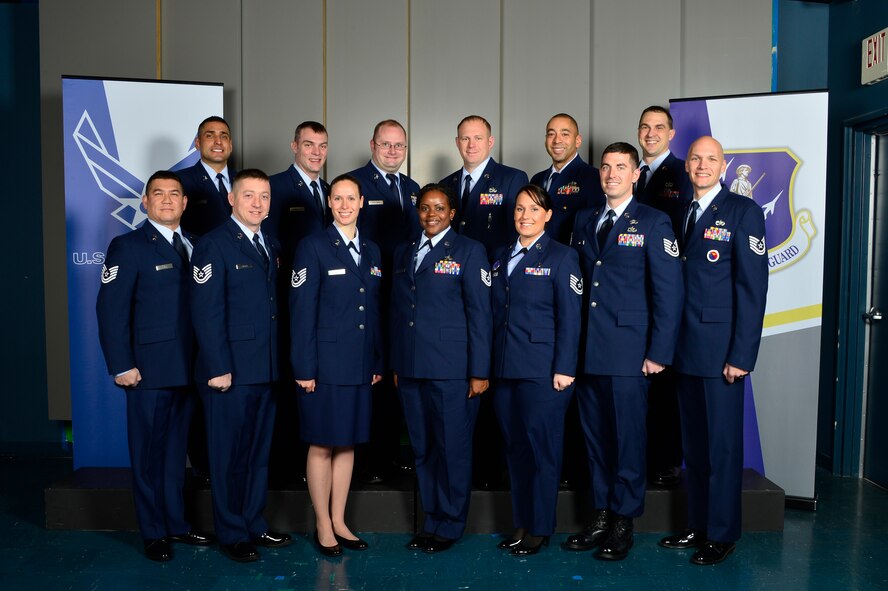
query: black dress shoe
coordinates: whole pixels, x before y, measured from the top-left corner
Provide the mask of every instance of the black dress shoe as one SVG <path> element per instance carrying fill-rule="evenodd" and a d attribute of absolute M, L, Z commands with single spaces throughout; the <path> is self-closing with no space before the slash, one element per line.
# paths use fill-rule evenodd
<path fill-rule="evenodd" d="M 152 539 L 144 540 L 144 548 L 146 557 L 154 561 L 161 562 L 171 561 L 173 557 L 171 543 L 163 538 L 158 539 Z"/>
<path fill-rule="evenodd" d="M 431 538 L 423 549 L 424 552 L 429 553 L 437 553 L 445 551 L 451 548 L 457 540 L 454 539 L 444 538 L 436 535 Z"/>
<path fill-rule="evenodd" d="M 704 544 L 695 552 L 690 561 L 693 564 L 708 566 L 723 562 L 727 557 L 735 548 L 735 543 L 722 543 L 709 541 Z"/>
<path fill-rule="evenodd" d="M 359 538 L 353 540 L 345 538 L 339 535 L 334 532 L 334 536 L 338 543 L 343 547 L 350 550 L 356 550 L 360 551 L 365 550 L 369 547 L 368 543 L 363 540 Z"/>
<path fill-rule="evenodd" d="M 512 548 L 510 554 L 516 556 L 524 556 L 537 554 L 543 546 L 548 546 L 549 540 L 549 536 L 526 536 L 521 540 L 519 544 Z"/>
<path fill-rule="evenodd" d="M 424 550 L 425 548 L 432 539 L 434 535 L 427 533 L 423 532 L 413 537 L 410 541 L 406 546 L 408 549 L 415 550 Z"/>
<path fill-rule="evenodd" d="M 574 551 L 587 551 L 596 548 L 606 537 L 608 533 L 611 519 L 611 512 L 607 510 L 598 510 L 593 524 L 579 533 L 571 536 L 562 544 L 562 548 Z"/>
<path fill-rule="evenodd" d="M 342 554 L 342 549 L 340 545 L 336 544 L 332 546 L 326 546 L 322 545 L 319 539 L 318 533 L 319 532 L 315 531 L 314 536 L 314 541 L 318 549 L 322 555 L 329 557 L 340 557 Z"/>
<path fill-rule="evenodd" d="M 223 553 L 232 560 L 238 562 L 250 562 L 258 560 L 260 557 L 255 547 L 250 542 L 239 542 L 229 545 L 222 545 L 220 546 Z"/>
<path fill-rule="evenodd" d="M 287 546 L 292 543 L 292 537 L 288 534 L 269 530 L 252 540 L 254 545 L 269 548 L 278 548 Z"/>
<path fill-rule="evenodd" d="M 632 519 L 621 516 L 617 516 L 606 539 L 601 544 L 595 554 L 595 558 L 601 560 L 609 560 L 614 561 L 623 560 L 628 554 L 634 543 L 633 527 L 633 523 Z"/>
<path fill-rule="evenodd" d="M 504 539 L 497 544 L 497 549 L 510 550 L 519 544 L 526 534 L 526 530 L 522 528 L 519 528 L 514 531 L 510 537 Z"/>
<path fill-rule="evenodd" d="M 207 546 L 215 543 L 216 539 L 214 535 L 207 533 L 199 533 L 193 531 L 183 534 L 167 536 L 168 541 L 197 546 Z"/>
<path fill-rule="evenodd" d="M 680 483 L 680 468 L 668 468 L 654 475 L 650 480 L 650 484 L 663 488 L 676 488 Z"/>
<path fill-rule="evenodd" d="M 689 529 L 682 533 L 664 537 L 658 543 L 659 546 L 670 549 L 685 549 L 699 546 L 705 542 L 705 534 L 699 530 Z"/>

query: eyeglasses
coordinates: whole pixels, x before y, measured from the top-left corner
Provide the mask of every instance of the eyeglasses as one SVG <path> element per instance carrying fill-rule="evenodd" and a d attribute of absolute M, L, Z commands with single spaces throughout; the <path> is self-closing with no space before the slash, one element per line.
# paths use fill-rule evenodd
<path fill-rule="evenodd" d="M 393 148 L 397 151 L 404 151 L 408 148 L 407 144 L 401 143 L 397 143 L 393 144 L 387 141 L 377 142 L 374 139 L 374 144 L 379 147 L 383 148 L 385 150 L 389 150 Z"/>

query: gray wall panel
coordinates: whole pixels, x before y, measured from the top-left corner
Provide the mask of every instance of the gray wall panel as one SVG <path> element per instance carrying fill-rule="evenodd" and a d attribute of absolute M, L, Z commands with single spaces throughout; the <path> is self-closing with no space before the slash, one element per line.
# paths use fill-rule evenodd
<path fill-rule="evenodd" d="M 710 0 L 683 0 L 683 43 L 681 57 L 683 61 L 682 76 L 682 97 L 769 92 L 771 87 L 771 28 L 772 0 L 749 0 L 742 2 L 721 2 L 715 3 Z"/>
<path fill-rule="evenodd" d="M 293 163 L 294 159 L 290 146 L 296 126 L 304 120 L 324 121 L 323 12 L 323 0 L 292 2 L 288 0 L 244 0 L 243 35 L 243 130 L 242 145 L 243 163 L 247 166 L 260 168 L 271 174 L 282 171 Z"/>
<path fill-rule="evenodd" d="M 503 24 L 503 120 L 499 138 L 503 162 L 523 170 L 530 176 L 552 164 L 544 148 L 546 122 L 554 114 L 565 111 L 577 119 L 584 142 L 580 149 L 583 154 L 589 136 L 590 48 L 590 0 L 566 0 L 550 3 L 542 3 L 535 0 L 511 0 L 504 5 Z"/>
<path fill-rule="evenodd" d="M 63 172 L 61 79 L 62 74 L 108 77 L 154 78 L 156 73 L 156 56 L 155 1 L 145 0 L 123 3 L 112 0 L 91 0 L 87 11 L 81 3 L 73 3 L 62 0 L 44 0 L 39 3 L 41 114 L 41 144 L 43 187 L 44 270 L 46 301 L 47 379 L 50 419 L 62 420 L 71 419 L 66 266 L 64 179 Z M 130 23 L 137 26 L 120 27 L 118 23 Z"/>
<path fill-rule="evenodd" d="M 330 147 L 327 170 L 329 177 L 351 170 L 366 163 L 369 158 L 369 143 L 374 125 L 381 120 L 391 118 L 398 120 L 406 127 L 407 118 L 408 40 L 408 11 L 407 0 L 378 0 L 371 2 L 360 0 L 327 0 L 327 110 L 329 122 Z"/>
<path fill-rule="evenodd" d="M 433 0 L 411 0 L 410 95 L 410 124 L 412 153 L 411 176 L 421 184 L 439 180 L 462 165 L 455 145 L 456 125 L 467 114 L 483 115 L 492 124 L 494 137 L 500 130 L 500 0 L 455 0 L 444 2 Z M 499 160 L 499 146 L 495 143 L 492 154 Z"/>
<path fill-rule="evenodd" d="M 211 2 L 162 2 L 161 35 L 162 79 L 204 82 L 220 82 L 224 84 L 224 116 L 231 126 L 234 151 L 233 158 L 239 169 L 242 161 L 242 95 L 241 91 L 242 63 L 241 0 L 215 0 Z M 219 114 L 207 112 L 207 116 Z"/>
<path fill-rule="evenodd" d="M 644 108 L 653 104 L 668 105 L 669 99 L 681 96 L 680 82 L 682 67 L 680 56 L 681 48 L 682 0 L 629 0 L 618 3 L 607 0 L 592 0 L 592 70 L 590 110 L 592 114 L 592 135 L 587 145 L 591 148 L 590 161 L 597 166 L 603 148 L 613 141 L 627 141 L 637 147 L 637 127 L 639 115 Z"/>

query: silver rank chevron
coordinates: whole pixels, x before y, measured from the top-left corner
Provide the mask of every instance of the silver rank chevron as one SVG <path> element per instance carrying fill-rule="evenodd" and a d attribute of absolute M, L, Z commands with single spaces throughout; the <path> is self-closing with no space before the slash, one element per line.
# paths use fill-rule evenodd
<path fill-rule="evenodd" d="M 480 271 L 481 275 L 481 279 L 483 284 L 488 287 L 491 287 L 492 281 L 490 272 L 482 268 Z"/>
<path fill-rule="evenodd" d="M 570 288 L 578 295 L 582 295 L 583 291 L 583 279 L 576 276 L 571 273 L 569 277 Z"/>
<path fill-rule="evenodd" d="M 665 252 L 670 256 L 675 257 L 679 257 L 679 250 L 678 243 L 677 239 L 671 241 L 667 238 L 663 238 L 663 243 Z"/>
<path fill-rule="evenodd" d="M 307 268 L 303 268 L 297 272 L 298 271 L 293 270 L 291 274 L 291 288 L 299 288 L 306 282 L 307 278 Z"/>
<path fill-rule="evenodd" d="M 196 266 L 193 267 L 193 277 L 194 281 L 198 284 L 203 284 L 207 282 L 212 276 L 212 265 L 213 264 L 209 263 L 200 269 Z"/>
<path fill-rule="evenodd" d="M 751 235 L 749 237 L 749 242 L 750 250 L 755 254 L 761 256 L 765 254 L 766 250 L 765 240 L 764 235 L 761 239 Z"/>
<path fill-rule="evenodd" d="M 115 280 L 117 276 L 119 267 L 118 265 L 113 266 L 108 269 L 104 264 L 102 268 L 101 281 L 104 285 Z"/>

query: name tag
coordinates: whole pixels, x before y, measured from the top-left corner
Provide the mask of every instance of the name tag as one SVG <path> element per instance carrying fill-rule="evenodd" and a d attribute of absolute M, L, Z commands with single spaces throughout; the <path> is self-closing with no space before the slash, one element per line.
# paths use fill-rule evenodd
<path fill-rule="evenodd" d="M 167 263 L 165 264 L 156 265 L 154 270 L 159 271 L 166 270 L 175 268 L 173 267 L 175 266 L 171 263 Z"/>
<path fill-rule="evenodd" d="M 328 270 L 328 275 L 331 276 L 346 275 L 346 271 L 345 267 L 340 269 L 334 269 Z"/>
<path fill-rule="evenodd" d="M 299 206 L 293 206 L 295 207 L 290 207 L 289 210 L 291 212 L 303 212 L 305 211 L 305 207 Z"/>
<path fill-rule="evenodd" d="M 373 206 L 384 205 L 384 201 L 382 200 L 369 200 L 367 205 Z"/>
<path fill-rule="evenodd" d="M 236 264 L 235 267 L 236 270 L 240 270 L 253 268 L 253 264 Z"/>

